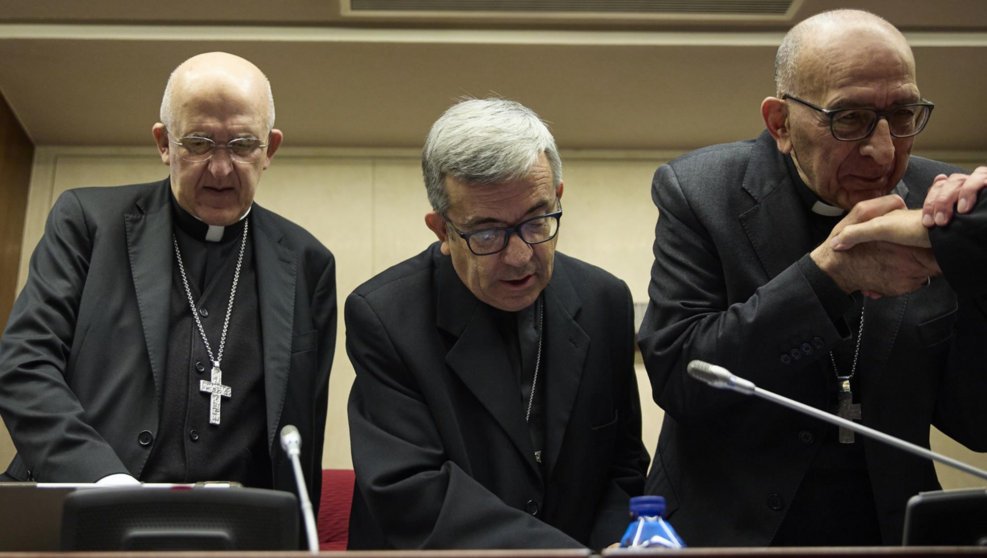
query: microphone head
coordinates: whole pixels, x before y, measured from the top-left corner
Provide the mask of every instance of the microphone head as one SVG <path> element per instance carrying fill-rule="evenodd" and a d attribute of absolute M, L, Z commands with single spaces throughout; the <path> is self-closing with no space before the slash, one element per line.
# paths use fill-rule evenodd
<path fill-rule="evenodd" d="M 301 437 L 297 428 L 292 425 L 287 425 L 282 428 L 280 438 L 281 446 L 286 452 L 290 452 L 289 448 L 300 450 L 301 444 Z"/>
<path fill-rule="evenodd" d="M 718 389 L 728 389 L 749 395 L 753 393 L 755 388 L 754 384 L 742 378 L 735 376 L 726 369 L 722 367 L 699 360 L 691 360 L 687 366 L 687 373 L 694 378 Z"/>
<path fill-rule="evenodd" d="M 714 387 L 721 388 L 725 388 L 729 377 L 724 375 L 725 370 L 721 368 L 701 360 L 691 360 L 687 366 L 687 373 L 694 378 Z"/>

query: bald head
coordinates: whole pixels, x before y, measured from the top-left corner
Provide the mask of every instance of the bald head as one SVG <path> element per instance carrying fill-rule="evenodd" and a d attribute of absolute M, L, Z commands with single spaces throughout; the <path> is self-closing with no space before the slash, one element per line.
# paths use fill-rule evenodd
<path fill-rule="evenodd" d="M 785 36 L 776 55 L 775 68 L 776 93 L 779 97 L 786 93 L 798 96 L 808 96 L 812 92 L 830 84 L 819 83 L 822 75 L 818 70 L 820 64 L 826 64 L 832 55 L 851 56 L 867 56 L 869 49 L 878 46 L 898 51 L 914 77 L 914 58 L 905 38 L 892 24 L 880 17 L 865 11 L 845 9 L 825 12 L 807 19 L 792 28 Z"/>
<path fill-rule="evenodd" d="M 183 106 L 193 98 L 206 96 L 213 97 L 219 100 L 225 97 L 233 97 L 261 102 L 264 120 L 268 131 L 274 128 L 275 110 L 272 91 L 269 80 L 254 64 L 238 56 L 221 52 L 214 52 L 194 56 L 178 66 L 170 76 L 166 86 L 160 110 L 160 120 L 170 131 L 179 123 Z"/>

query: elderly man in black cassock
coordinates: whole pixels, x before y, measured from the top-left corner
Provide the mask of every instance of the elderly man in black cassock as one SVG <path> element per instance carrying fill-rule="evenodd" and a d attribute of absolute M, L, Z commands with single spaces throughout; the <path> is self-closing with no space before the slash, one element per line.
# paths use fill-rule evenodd
<path fill-rule="evenodd" d="M 170 176 L 159 182 L 110 188 L 86 188 L 64 192 L 51 210 L 43 237 L 31 258 L 29 278 L 14 307 L 0 344 L 0 412 L 18 451 L 3 480 L 106 483 L 236 481 L 248 486 L 295 490 L 291 466 L 276 437 L 284 424 L 295 424 L 303 436 L 302 461 L 312 501 L 318 504 L 329 374 L 334 350 L 336 315 L 334 257 L 309 232 L 252 202 L 260 179 L 284 138 L 274 126 L 274 103 L 268 79 L 251 62 L 226 53 L 210 53 L 193 57 L 178 67 L 169 79 L 153 134 L 162 160 L 170 169 Z"/>

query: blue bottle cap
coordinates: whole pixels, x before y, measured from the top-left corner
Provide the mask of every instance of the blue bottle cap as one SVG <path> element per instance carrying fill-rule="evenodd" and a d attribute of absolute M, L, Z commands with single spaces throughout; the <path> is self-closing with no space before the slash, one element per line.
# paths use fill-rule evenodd
<path fill-rule="evenodd" d="M 639 496 L 630 498 L 630 512 L 636 516 L 663 516 L 665 508 L 665 499 L 661 496 Z"/>

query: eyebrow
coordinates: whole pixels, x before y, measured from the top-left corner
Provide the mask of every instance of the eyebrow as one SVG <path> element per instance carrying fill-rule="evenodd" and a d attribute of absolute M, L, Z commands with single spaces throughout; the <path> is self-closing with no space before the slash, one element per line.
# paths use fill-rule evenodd
<path fill-rule="evenodd" d="M 477 217 L 466 221 L 462 226 L 467 229 L 471 229 L 476 226 L 490 224 L 502 224 L 504 221 L 490 217 Z M 543 200 L 531 207 L 523 216 L 526 217 L 539 210 L 543 210 L 554 202 L 547 200 Z"/>
<path fill-rule="evenodd" d="M 828 107 L 824 107 L 830 110 L 863 109 L 871 109 L 876 108 L 872 105 L 867 105 L 853 102 L 849 99 L 840 99 Z M 924 101 L 920 94 L 916 96 L 910 96 L 896 100 L 890 104 L 888 110 L 894 107 L 898 107 L 906 105 L 920 103 Z"/>
<path fill-rule="evenodd" d="M 214 139 L 216 134 L 211 132 L 206 132 L 195 131 L 184 134 L 182 137 L 198 137 L 210 139 Z M 261 139 L 260 137 L 250 132 L 242 132 L 238 134 L 234 134 L 231 138 L 230 141 L 238 139 Z"/>

